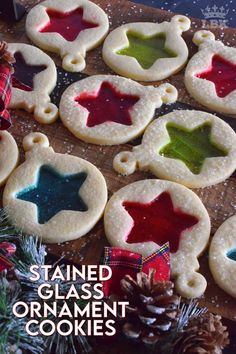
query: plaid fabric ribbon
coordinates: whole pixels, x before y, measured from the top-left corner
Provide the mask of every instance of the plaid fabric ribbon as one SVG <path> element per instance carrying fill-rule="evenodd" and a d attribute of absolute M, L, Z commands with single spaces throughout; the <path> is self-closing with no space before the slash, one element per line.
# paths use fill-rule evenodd
<path fill-rule="evenodd" d="M 13 268 L 14 264 L 10 261 L 9 257 L 13 255 L 14 254 L 16 250 L 16 246 L 14 244 L 7 242 L 4 242 L 0 243 L 0 272 L 1 272 L 6 269 L 10 269 Z"/>
<path fill-rule="evenodd" d="M 0 130 L 7 130 L 11 125 L 11 120 L 10 115 L 7 109 L 9 105 L 11 97 L 11 86 L 12 88 L 11 79 L 11 67 L 9 66 L 5 66 L 1 65 L 0 68 Z"/>
<path fill-rule="evenodd" d="M 136 274 L 141 271 L 147 274 L 151 268 L 156 269 L 155 280 L 158 281 L 166 281 L 170 279 L 170 262 L 169 243 L 166 243 L 159 249 L 149 257 L 145 258 L 140 254 L 117 248 L 109 247 L 105 247 L 104 253 L 104 257 L 101 263 L 110 267 L 112 271 L 112 275 L 111 279 L 103 282 L 103 290 L 105 297 L 109 297 L 111 295 L 121 295 L 120 282 L 127 274 L 136 279 Z"/>

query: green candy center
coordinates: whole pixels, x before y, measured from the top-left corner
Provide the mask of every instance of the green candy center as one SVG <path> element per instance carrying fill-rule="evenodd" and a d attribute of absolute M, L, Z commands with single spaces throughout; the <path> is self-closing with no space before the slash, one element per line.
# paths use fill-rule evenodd
<path fill-rule="evenodd" d="M 200 174 L 203 165 L 206 158 L 226 156 L 227 152 L 218 147 L 211 139 L 211 126 L 208 122 L 192 130 L 188 130 L 180 126 L 178 126 L 172 123 L 168 123 L 166 127 L 170 138 L 170 142 L 162 148 L 158 153 L 164 157 L 176 159 L 183 161 L 193 174 Z"/>
<path fill-rule="evenodd" d="M 122 49 L 116 52 L 118 53 L 116 54 L 134 57 L 142 67 L 144 69 L 148 69 L 155 63 L 157 59 L 164 58 L 169 58 L 178 56 L 173 51 L 165 47 L 166 37 L 164 33 L 159 33 L 155 35 L 150 37 L 144 36 L 139 33 L 131 32 L 127 32 L 127 36 L 129 43 L 128 47 Z"/>

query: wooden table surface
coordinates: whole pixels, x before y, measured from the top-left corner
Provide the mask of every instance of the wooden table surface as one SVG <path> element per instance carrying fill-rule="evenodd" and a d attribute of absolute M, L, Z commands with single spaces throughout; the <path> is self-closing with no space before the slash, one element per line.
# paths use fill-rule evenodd
<path fill-rule="evenodd" d="M 22 148 L 22 138 L 31 131 L 39 131 L 45 133 L 49 138 L 51 144 L 56 152 L 73 154 L 94 163 L 101 171 L 106 179 L 110 196 L 121 187 L 137 180 L 154 177 L 150 174 L 145 172 L 137 172 L 130 176 L 124 177 L 118 175 L 112 168 L 112 162 L 115 155 L 122 150 L 129 150 L 140 141 L 140 139 L 125 145 L 108 147 L 98 146 L 85 143 L 77 139 L 64 127 L 60 121 L 48 126 L 41 125 L 34 120 L 32 115 L 22 111 L 12 111 L 13 126 L 10 130 L 19 145 L 21 152 L 21 161 L 25 160 Z M 226 181 L 215 186 L 194 190 L 202 200 L 210 215 L 212 224 L 212 235 L 222 222 L 235 213 L 236 205 L 236 180 L 233 176 Z M 102 219 L 89 234 L 75 241 L 48 247 L 48 251 L 57 255 L 63 255 L 70 260 L 76 263 L 91 264 L 98 263 L 104 248 L 107 243 L 104 232 Z M 123 0 L 93 0 L 106 11 L 109 16 L 111 29 L 125 23 L 139 21 L 160 22 L 164 20 L 169 20 L 174 14 L 165 11 L 148 7 Z M 205 294 L 200 300 L 200 304 L 208 307 L 210 311 L 222 315 L 225 319 L 236 320 L 236 300 L 229 296 L 216 285 L 209 271 L 207 253 L 200 260 L 200 272 L 207 276 L 208 286 Z M 177 88 L 179 93 L 178 103 L 170 107 L 165 107 L 157 111 L 157 115 L 163 114 L 173 108 L 189 108 L 207 110 L 188 95 L 183 82 L 183 70 L 167 80 Z M 26 36 L 24 29 L 25 17 L 20 22 L 11 24 L 0 20 L 0 39 L 12 42 L 19 42 L 30 43 Z M 88 75 L 113 73 L 101 59 L 101 46 L 87 54 L 87 66 L 83 73 Z M 236 40 L 236 29 L 223 29 L 217 28 L 212 30 L 218 38 L 228 45 L 235 46 Z M 197 49 L 192 43 L 192 38 L 195 31 L 201 28 L 201 20 L 193 19 L 191 29 L 183 35 L 188 45 L 191 57 Z M 81 76 L 60 72 L 58 87 L 54 96 L 58 97 L 71 81 L 75 81 Z M 41 1 L 37 0 L 20 0 L 28 9 Z M 220 116 L 236 129 L 236 119 L 232 117 Z M 60 58 L 50 53 L 58 66 L 61 62 Z M 157 86 L 162 82 L 153 82 Z"/>

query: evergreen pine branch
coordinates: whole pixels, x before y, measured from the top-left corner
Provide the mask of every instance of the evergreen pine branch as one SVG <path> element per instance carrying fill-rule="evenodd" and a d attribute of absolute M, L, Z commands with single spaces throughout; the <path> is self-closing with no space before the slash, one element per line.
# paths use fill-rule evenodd
<path fill-rule="evenodd" d="M 45 347 L 43 338 L 39 336 L 35 337 L 31 337 L 27 334 L 25 330 L 25 326 L 27 322 L 27 318 L 19 318 L 15 317 L 12 311 L 14 303 L 20 300 L 21 293 L 21 289 L 20 285 L 16 280 L 8 281 L 5 274 L 1 274 L 0 279 L 0 353 L 8 354 L 11 347 L 15 347 L 24 351 L 28 351 L 33 354 L 43 354 Z"/>

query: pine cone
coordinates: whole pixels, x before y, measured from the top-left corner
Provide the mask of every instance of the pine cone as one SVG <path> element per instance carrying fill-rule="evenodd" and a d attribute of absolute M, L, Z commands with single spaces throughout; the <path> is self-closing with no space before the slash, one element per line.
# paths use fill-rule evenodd
<path fill-rule="evenodd" d="M 8 48 L 8 47 L 7 43 L 3 41 L 4 42 L 0 42 L 0 65 L 4 65 L 12 67 L 12 64 L 15 63 L 15 59 L 13 55 L 7 50 Z"/>
<path fill-rule="evenodd" d="M 223 326 L 220 316 L 214 315 L 211 313 L 207 313 L 199 317 L 194 318 L 190 321 L 188 325 L 179 336 L 174 345 L 173 354 L 221 354 L 224 347 L 226 347 L 229 343 L 227 327 Z"/>
<path fill-rule="evenodd" d="M 180 298 L 172 294 L 174 285 L 171 281 L 163 282 L 155 282 L 154 278 L 155 270 L 151 270 L 148 275 L 141 272 L 137 274 L 137 282 L 127 274 L 121 282 L 121 288 L 125 295 L 125 299 L 129 301 L 129 306 L 126 307 L 126 322 L 123 326 L 123 333 L 129 338 L 139 340 L 146 344 L 155 345 L 175 324 L 179 313 L 178 306 L 180 302 Z"/>

